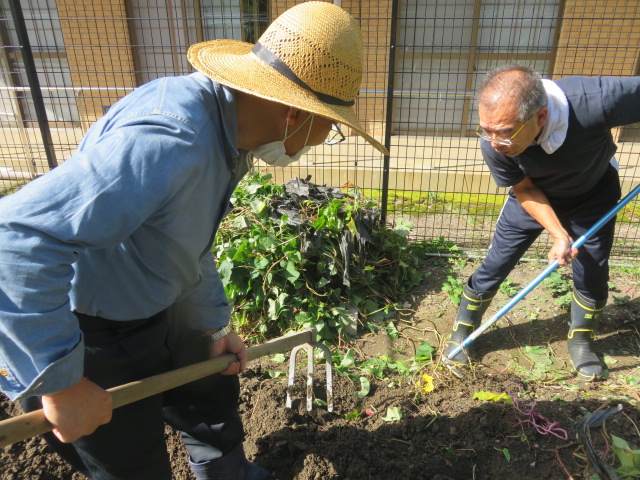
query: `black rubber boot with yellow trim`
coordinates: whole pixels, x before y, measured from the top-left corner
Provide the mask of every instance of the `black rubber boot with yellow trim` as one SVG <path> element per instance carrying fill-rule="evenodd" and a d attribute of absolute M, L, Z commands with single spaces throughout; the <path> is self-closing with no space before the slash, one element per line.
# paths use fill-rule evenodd
<path fill-rule="evenodd" d="M 575 369 L 580 379 L 587 381 L 593 381 L 602 377 L 603 371 L 603 366 L 600 360 L 593 350 L 593 340 L 601 319 L 606 300 L 598 301 L 590 299 L 574 289 L 572 297 L 571 318 L 571 324 L 568 335 L 568 349 Z"/>
<path fill-rule="evenodd" d="M 476 291 L 469 286 L 471 281 L 470 278 L 464 288 L 457 317 L 454 324 L 450 340 L 447 343 L 444 355 L 445 360 L 462 364 L 467 364 L 474 358 L 472 345 L 467 346 L 451 359 L 448 359 L 449 354 L 465 340 L 481 323 L 483 315 L 489 306 L 496 294 L 497 290 L 482 292 Z"/>

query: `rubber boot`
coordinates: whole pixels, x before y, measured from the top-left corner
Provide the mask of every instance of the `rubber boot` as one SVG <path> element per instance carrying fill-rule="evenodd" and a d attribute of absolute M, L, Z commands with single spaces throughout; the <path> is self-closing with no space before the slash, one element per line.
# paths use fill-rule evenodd
<path fill-rule="evenodd" d="M 471 344 L 449 360 L 448 355 L 457 347 L 480 325 L 483 315 L 489 306 L 496 294 L 497 290 L 482 292 L 476 291 L 470 287 L 471 280 L 470 278 L 464 288 L 457 317 L 454 324 L 450 340 L 447 343 L 444 355 L 445 360 L 462 364 L 468 364 L 470 360 L 474 360 L 474 350 Z"/>
<path fill-rule="evenodd" d="M 254 463 L 249 462 L 246 458 L 242 444 L 238 444 L 233 450 L 221 457 L 213 460 L 199 463 L 195 463 L 190 460 L 189 463 L 196 477 L 200 480 L 266 480 L 269 476 L 269 471 Z"/>
<path fill-rule="evenodd" d="M 601 319 L 606 300 L 596 301 L 586 297 L 578 291 L 574 289 L 572 297 L 571 318 L 571 324 L 568 335 L 568 349 L 575 369 L 580 379 L 587 381 L 593 381 L 602 377 L 603 371 L 603 366 L 600 360 L 593 350 L 593 340 Z"/>

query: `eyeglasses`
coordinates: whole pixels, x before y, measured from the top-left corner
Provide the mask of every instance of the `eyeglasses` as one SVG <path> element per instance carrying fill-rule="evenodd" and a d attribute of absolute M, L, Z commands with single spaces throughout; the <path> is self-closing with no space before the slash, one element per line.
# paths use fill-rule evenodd
<path fill-rule="evenodd" d="M 517 136 L 527 123 L 528 123 L 537 115 L 535 114 L 522 124 L 522 126 L 509 138 L 499 138 L 495 136 L 492 137 L 488 135 L 481 129 L 480 125 L 478 125 L 475 132 L 477 136 L 483 139 L 496 144 L 504 146 L 511 146 L 513 142 L 513 139 Z"/>
<path fill-rule="evenodd" d="M 334 145 L 343 142 L 345 139 L 345 137 L 341 131 L 337 123 L 333 123 L 330 131 L 324 143 L 327 145 Z"/>

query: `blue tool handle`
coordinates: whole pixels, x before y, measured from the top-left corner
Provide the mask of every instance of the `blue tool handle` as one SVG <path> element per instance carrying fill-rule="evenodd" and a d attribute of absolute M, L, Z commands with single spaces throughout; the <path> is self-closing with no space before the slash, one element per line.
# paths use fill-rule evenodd
<path fill-rule="evenodd" d="M 505 314 L 516 304 L 526 296 L 530 292 L 559 265 L 558 261 L 554 259 L 543 271 L 508 302 L 502 307 L 489 319 L 473 332 L 458 346 L 453 349 L 446 358 L 450 360 L 457 355 L 487 329 Z M 606 214 L 579 238 L 572 243 L 572 248 L 579 248 L 597 231 L 609 221 L 640 192 L 640 185 L 638 185 L 628 194 L 610 211 Z"/>

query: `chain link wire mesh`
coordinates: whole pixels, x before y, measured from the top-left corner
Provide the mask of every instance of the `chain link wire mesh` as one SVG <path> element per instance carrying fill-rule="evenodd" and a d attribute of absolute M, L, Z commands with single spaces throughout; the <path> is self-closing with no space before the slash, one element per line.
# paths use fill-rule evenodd
<path fill-rule="evenodd" d="M 391 154 L 387 159 L 350 131 L 342 144 L 317 146 L 295 166 L 274 169 L 258 163 L 280 183 L 296 176 L 311 179 L 314 183 L 351 189 L 386 202 L 386 220 L 409 219 L 414 225 L 412 238 L 419 240 L 442 237 L 474 255 L 486 252 L 507 190 L 496 187 L 482 159 L 475 131 L 478 120 L 473 93 L 486 72 L 497 65 L 516 62 L 526 64 L 552 79 L 570 75 L 638 75 L 640 52 L 640 3 L 615 0 L 335 0 L 358 20 L 363 34 L 366 71 L 356 107 L 364 127 L 388 146 Z M 84 3 L 71 0 L 3 0 L 0 4 L 0 29 L 3 45 L 0 55 L 0 195 L 9 194 L 72 155 L 83 134 L 112 104 L 139 85 L 162 76 L 191 73 L 185 54 L 190 43 L 225 37 L 254 43 L 273 18 L 299 2 L 288 0 L 99 0 Z M 640 132 L 637 124 L 614 130 L 624 194 L 640 180 Z M 634 260 L 640 253 L 638 234 L 639 203 L 634 201 L 619 215 L 613 258 Z M 544 233 L 529 252 L 529 256 L 543 256 L 550 241 Z M 24 49 L 15 10 L 20 9 L 30 49 Z M 29 55 L 37 73 L 29 73 Z"/>

